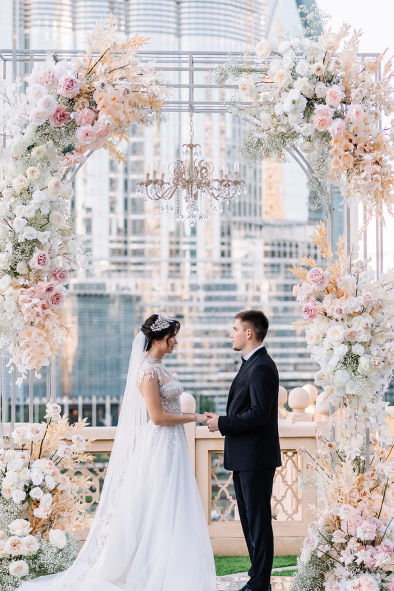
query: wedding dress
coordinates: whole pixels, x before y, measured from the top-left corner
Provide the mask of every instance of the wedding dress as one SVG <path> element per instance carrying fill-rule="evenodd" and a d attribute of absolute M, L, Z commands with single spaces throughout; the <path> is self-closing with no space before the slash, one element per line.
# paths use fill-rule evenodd
<path fill-rule="evenodd" d="M 65 572 L 22 583 L 18 591 L 213 591 L 217 589 L 214 561 L 206 521 L 189 457 L 183 425 L 167 426 L 155 425 L 147 419 L 145 402 L 138 388 L 144 378 L 158 377 L 161 405 L 164 412 L 181 414 L 180 398 L 182 385 L 161 362 L 143 353 L 146 339 L 140 332 L 134 341 L 132 357 L 119 424 L 99 506 L 88 537 L 75 563 Z"/>

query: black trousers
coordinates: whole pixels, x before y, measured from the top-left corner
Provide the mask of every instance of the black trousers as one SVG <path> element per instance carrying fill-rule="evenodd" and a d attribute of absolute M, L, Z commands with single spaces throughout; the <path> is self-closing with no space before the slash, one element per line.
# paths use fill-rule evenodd
<path fill-rule="evenodd" d="M 250 577 L 249 586 L 253 591 L 265 591 L 269 590 L 274 551 L 271 508 L 271 498 L 275 468 L 262 470 L 248 471 L 233 471 L 234 486 L 240 518 L 251 561 L 251 568 L 248 573 Z"/>

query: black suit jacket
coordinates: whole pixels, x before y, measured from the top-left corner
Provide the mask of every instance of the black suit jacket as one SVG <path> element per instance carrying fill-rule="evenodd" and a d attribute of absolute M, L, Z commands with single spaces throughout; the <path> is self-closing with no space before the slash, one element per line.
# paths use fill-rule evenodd
<path fill-rule="evenodd" d="M 226 412 L 226 416 L 219 416 L 219 431 L 225 436 L 224 465 L 226 469 L 236 471 L 269 469 L 280 466 L 281 460 L 278 427 L 278 399 L 279 375 L 275 364 L 264 346 L 254 353 L 250 359 L 243 363 L 230 388 Z"/>

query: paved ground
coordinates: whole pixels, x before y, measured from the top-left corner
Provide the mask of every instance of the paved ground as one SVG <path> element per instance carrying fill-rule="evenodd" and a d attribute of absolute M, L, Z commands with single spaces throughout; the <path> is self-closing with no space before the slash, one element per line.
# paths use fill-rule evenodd
<path fill-rule="evenodd" d="M 248 577 L 247 573 L 240 573 L 219 577 L 217 577 L 218 587 L 218 591 L 238 591 L 247 581 L 249 577 Z M 290 591 L 293 578 L 289 577 L 273 576 L 271 580 L 272 591 Z"/>

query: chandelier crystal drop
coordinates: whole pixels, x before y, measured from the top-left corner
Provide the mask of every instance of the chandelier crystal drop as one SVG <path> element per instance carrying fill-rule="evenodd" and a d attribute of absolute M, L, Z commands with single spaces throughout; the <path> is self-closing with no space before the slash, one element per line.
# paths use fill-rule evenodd
<path fill-rule="evenodd" d="M 161 209 L 162 213 L 175 214 L 176 221 L 180 222 L 186 220 L 190 226 L 195 226 L 197 221 L 207 221 L 209 213 L 215 213 L 223 210 L 223 202 L 239 198 L 246 193 L 246 182 L 238 178 L 239 174 L 239 164 L 235 161 L 234 168 L 234 180 L 229 179 L 228 167 L 220 161 L 218 178 L 212 178 L 214 168 L 212 164 L 205 161 L 201 156 L 201 145 L 194 144 L 193 133 L 193 111 L 190 110 L 190 143 L 182 145 L 182 159 L 169 164 L 170 180 L 165 180 L 166 166 L 162 167 L 160 174 L 157 162 L 147 167 L 145 180 L 137 183 L 137 193 L 153 201 L 162 200 L 166 202 Z M 206 207 L 209 198 L 211 200 L 210 207 Z"/>

